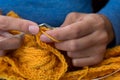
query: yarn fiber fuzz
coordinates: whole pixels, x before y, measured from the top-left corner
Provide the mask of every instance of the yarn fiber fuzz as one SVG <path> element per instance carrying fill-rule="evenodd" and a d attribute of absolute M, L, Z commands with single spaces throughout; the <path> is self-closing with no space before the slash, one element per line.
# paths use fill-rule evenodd
<path fill-rule="evenodd" d="M 42 33 L 43 35 L 42 31 L 44 31 L 49 30 L 45 27 L 41 27 L 39 32 L 38 34 L 34 36 L 29 34 L 25 34 L 24 37 L 23 42 L 21 47 L 17 49 L 12 51 L 8 51 L 7 55 L 0 57 L 0 80 L 91 80 L 96 78 L 105 76 L 114 72 L 115 71 L 120 69 L 120 46 L 117 46 L 113 48 L 107 50 L 105 54 L 104 60 L 100 63 L 96 65 L 92 66 L 89 67 L 89 66 L 72 71 L 69 71 L 68 69 L 69 65 L 66 60 L 65 56 L 58 50 L 53 46 L 53 45 L 42 42 L 39 38 Z M 120 73 L 118 70 L 118 72 L 114 74 L 107 77 L 103 78 L 103 80 L 120 80 Z M 19 16 L 13 12 L 9 12 L 11 13 L 8 13 L 8 16 L 19 18 Z M 9 32 L 15 35 L 20 33 L 17 31 L 11 31 Z"/>

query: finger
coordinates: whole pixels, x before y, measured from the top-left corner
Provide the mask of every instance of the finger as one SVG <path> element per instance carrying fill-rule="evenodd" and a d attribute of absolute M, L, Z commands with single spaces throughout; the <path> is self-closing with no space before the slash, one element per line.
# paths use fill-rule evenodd
<path fill-rule="evenodd" d="M 55 47 L 58 49 L 66 51 L 76 51 L 83 50 L 92 46 L 93 46 L 93 45 L 98 43 L 98 38 L 95 39 L 95 38 L 98 33 L 96 32 L 91 34 L 78 39 L 69 40 L 57 43 L 55 43 Z M 99 37 L 100 37 L 100 36 L 99 35 Z"/>
<path fill-rule="evenodd" d="M 13 36 L 13 35 L 8 32 L 4 31 L 1 31 L 0 29 L 0 40 L 3 38 L 5 38 Z"/>
<path fill-rule="evenodd" d="M 78 51 L 68 52 L 67 51 L 67 55 L 71 58 L 83 58 L 91 56 L 89 55 L 93 55 L 92 52 L 94 52 L 93 49 L 89 48 L 86 49 Z"/>
<path fill-rule="evenodd" d="M 102 44 L 106 45 L 104 44 L 108 45 L 106 44 L 107 38 L 106 40 L 106 35 L 103 31 L 101 34 L 101 31 L 96 31 L 92 33 L 81 38 L 77 39 L 70 40 L 64 41 L 57 43 L 55 43 L 55 47 L 58 49 L 65 51 L 77 51 L 85 49 L 91 47 L 91 46 L 99 44 L 99 45 Z"/>
<path fill-rule="evenodd" d="M 73 23 L 77 21 L 81 21 L 86 14 L 79 13 L 75 12 L 73 12 L 69 13 L 66 17 L 65 20 L 61 26 L 59 27 L 64 27 Z M 77 19 L 77 20 L 76 21 L 76 19 Z"/>
<path fill-rule="evenodd" d="M 88 54 L 86 50 L 85 51 L 81 51 L 71 52 L 67 52 L 67 54 L 69 57 L 74 59 L 75 58 L 82 58 L 89 57 L 89 56 L 91 53 Z"/>
<path fill-rule="evenodd" d="M 80 21 L 82 22 L 77 22 L 70 25 L 64 27 L 58 28 L 52 30 L 46 31 L 47 34 L 58 40 L 62 41 L 66 40 L 75 39 L 79 37 L 79 38 L 89 34 L 93 32 L 93 29 L 89 26 L 91 25 L 89 25 L 85 22 L 84 22 Z M 40 39 L 42 40 L 40 41 L 48 42 L 52 42 L 52 40 L 46 36 L 45 35 L 41 35 Z"/>
<path fill-rule="evenodd" d="M 84 58 L 81 58 L 73 59 L 72 62 L 74 66 L 79 67 L 88 66 L 96 64 L 102 61 L 103 59 L 103 55 L 97 55 L 95 56 L 88 57 Z"/>
<path fill-rule="evenodd" d="M 67 52 L 67 54 L 69 57 L 74 59 L 75 58 L 83 58 L 92 56 L 100 54 L 105 53 L 106 47 L 107 46 L 99 45 L 94 45 L 90 47 L 82 50 L 71 52 Z"/>
<path fill-rule="evenodd" d="M 0 51 L 0 56 L 4 56 L 5 55 L 5 51 L 1 50 Z"/>
<path fill-rule="evenodd" d="M 21 36 L 19 37 L 15 37 L 1 41 L 0 42 L 0 50 L 7 50 L 16 49 L 20 47 L 22 43 L 22 39 Z"/>
<path fill-rule="evenodd" d="M 31 21 L 22 19 L 15 18 L 6 16 L 1 16 L 0 14 L 0 30 L 16 30 L 28 33 L 37 34 L 39 30 L 39 28 L 37 24 Z"/>
<path fill-rule="evenodd" d="M 70 18 L 72 18 L 71 15 L 68 15 L 63 23 L 60 27 L 64 27 L 69 25 L 73 23 L 74 22 L 73 19 Z"/>

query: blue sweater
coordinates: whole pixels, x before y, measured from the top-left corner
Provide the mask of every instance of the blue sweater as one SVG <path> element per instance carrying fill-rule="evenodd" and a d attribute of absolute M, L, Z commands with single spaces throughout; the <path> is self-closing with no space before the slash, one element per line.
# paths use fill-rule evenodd
<path fill-rule="evenodd" d="M 26 19 L 31 20 L 39 24 L 42 23 L 47 23 L 53 26 L 60 26 L 63 22 L 67 14 L 71 12 L 77 12 L 88 13 L 92 13 L 92 9 L 91 2 L 93 0 L 23 0 L 25 1 L 21 0 L 0 0 L 0 7 L 3 11 L 3 13 L 4 15 L 10 11 L 12 10 L 16 12 L 18 14 L 23 18 Z M 119 45 L 120 43 L 120 38 L 119 34 L 120 30 L 120 14 L 119 16 L 120 10 L 120 0 L 109 0 L 109 1 L 105 7 L 97 13 L 103 14 L 110 20 L 113 26 L 114 31 L 115 33 L 115 37 L 116 45 Z"/>

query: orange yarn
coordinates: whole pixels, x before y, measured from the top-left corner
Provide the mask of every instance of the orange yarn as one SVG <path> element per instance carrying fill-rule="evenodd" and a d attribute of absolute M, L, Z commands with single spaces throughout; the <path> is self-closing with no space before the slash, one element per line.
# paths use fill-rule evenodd
<path fill-rule="evenodd" d="M 49 44 L 47 44 L 41 41 L 40 40 L 39 38 L 42 33 L 42 32 L 47 30 L 48 29 L 44 27 L 40 27 L 40 32 L 35 36 L 28 34 L 25 35 L 24 38 L 22 46 L 16 50 L 9 52 L 10 53 L 3 57 L 0 57 L 0 79 L 13 80 L 83 80 L 91 80 L 100 77 L 110 74 L 115 71 L 119 69 L 120 69 L 120 46 L 117 46 L 111 49 L 108 49 L 106 53 L 106 55 L 104 59 L 100 64 L 89 67 L 85 67 L 82 69 L 81 69 L 74 71 L 68 71 L 68 69 L 67 69 L 69 65 L 67 63 L 64 56 L 56 49 L 51 45 Z M 111 76 L 109 76 L 106 78 L 103 79 L 105 80 L 120 80 L 120 76 L 119 78 L 120 72 L 117 72 L 117 73 Z M 16 14 L 12 12 L 8 14 L 10 15 L 9 16 L 17 15 Z M 14 32 L 12 31 L 12 33 L 16 33 Z"/>

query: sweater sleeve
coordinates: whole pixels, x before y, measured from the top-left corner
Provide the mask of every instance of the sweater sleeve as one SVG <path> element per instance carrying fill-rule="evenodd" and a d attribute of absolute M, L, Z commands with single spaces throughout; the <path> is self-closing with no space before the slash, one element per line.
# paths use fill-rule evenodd
<path fill-rule="evenodd" d="M 115 44 L 113 45 L 120 45 L 120 34 L 119 36 L 120 32 L 120 0 L 109 0 L 109 1 L 104 8 L 103 8 L 97 13 L 105 15 L 111 22 L 112 24 L 115 36 Z"/>

